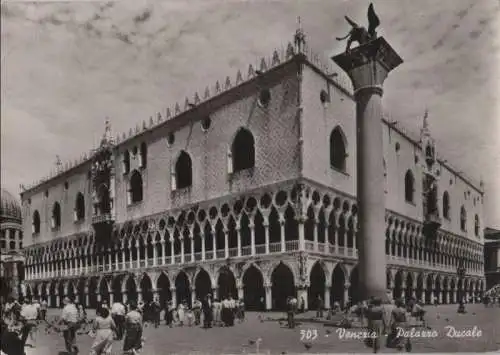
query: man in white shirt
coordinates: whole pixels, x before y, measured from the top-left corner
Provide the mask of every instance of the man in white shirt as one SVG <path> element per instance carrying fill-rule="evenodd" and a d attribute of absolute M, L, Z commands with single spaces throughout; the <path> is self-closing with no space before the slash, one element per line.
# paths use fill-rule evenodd
<path fill-rule="evenodd" d="M 24 301 L 24 303 L 21 308 L 21 318 L 25 320 L 25 325 L 22 332 L 22 340 L 25 345 L 27 340 L 29 334 L 33 344 L 30 345 L 34 348 L 36 329 L 37 331 L 37 326 L 38 310 L 36 306 L 32 303 L 31 299 L 27 297 Z"/>
<path fill-rule="evenodd" d="M 117 333 L 117 337 L 120 341 L 122 339 L 124 331 L 125 317 L 126 313 L 125 306 L 120 302 L 114 302 L 111 309 L 111 314 L 117 328 L 116 333 Z"/>
<path fill-rule="evenodd" d="M 64 306 L 61 317 L 61 321 L 66 327 L 63 333 L 66 349 L 69 354 L 78 354 L 78 348 L 76 345 L 76 331 L 78 327 L 78 310 L 69 297 L 65 297 L 63 301 Z"/>

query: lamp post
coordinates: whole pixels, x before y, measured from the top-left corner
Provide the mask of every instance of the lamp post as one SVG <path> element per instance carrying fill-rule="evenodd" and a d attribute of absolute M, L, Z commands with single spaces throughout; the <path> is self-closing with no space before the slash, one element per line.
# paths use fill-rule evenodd
<path fill-rule="evenodd" d="M 460 286 L 458 290 L 459 306 L 458 305 L 457 313 L 466 313 L 465 308 L 465 306 L 463 298 L 463 280 L 465 276 L 466 271 L 465 264 L 465 260 L 461 257 L 458 261 L 457 271 L 457 275 L 459 279 L 459 284 Z"/>

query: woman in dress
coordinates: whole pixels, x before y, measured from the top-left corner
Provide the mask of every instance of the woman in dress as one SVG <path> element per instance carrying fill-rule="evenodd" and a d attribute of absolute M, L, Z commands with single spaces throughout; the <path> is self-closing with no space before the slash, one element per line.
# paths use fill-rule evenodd
<path fill-rule="evenodd" d="M 103 307 L 101 309 L 99 314 L 94 321 L 93 329 L 96 335 L 95 340 L 91 348 L 90 355 L 110 355 L 115 334 L 116 330 L 116 326 L 112 318 L 108 309 Z"/>
<path fill-rule="evenodd" d="M 185 307 L 183 303 L 181 301 L 178 306 L 177 313 L 178 317 L 179 325 L 180 326 L 182 327 L 184 323 L 185 319 Z"/>
<path fill-rule="evenodd" d="M 131 302 L 129 305 L 130 310 L 127 314 L 125 318 L 125 330 L 124 349 L 124 354 L 136 354 L 142 347 L 142 330 L 143 332 L 142 323 L 142 314 L 137 310 L 137 306 L 135 302 Z"/>

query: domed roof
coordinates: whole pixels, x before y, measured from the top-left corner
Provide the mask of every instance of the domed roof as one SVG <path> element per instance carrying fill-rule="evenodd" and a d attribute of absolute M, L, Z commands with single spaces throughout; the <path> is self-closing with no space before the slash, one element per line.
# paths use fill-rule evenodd
<path fill-rule="evenodd" d="M 3 219 L 13 219 L 21 221 L 22 217 L 20 204 L 16 198 L 10 193 L 6 190 L 2 188 L 1 191 L 0 217 Z"/>

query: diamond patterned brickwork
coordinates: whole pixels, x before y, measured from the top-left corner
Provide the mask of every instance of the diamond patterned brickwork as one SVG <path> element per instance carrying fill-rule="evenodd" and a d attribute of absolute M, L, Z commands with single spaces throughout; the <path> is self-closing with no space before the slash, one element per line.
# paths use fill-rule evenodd
<path fill-rule="evenodd" d="M 258 92 L 242 98 L 222 107 L 211 115 L 212 124 L 208 131 L 204 132 L 199 121 L 190 123 L 175 131 L 175 142 L 169 148 L 166 141 L 167 129 L 159 130 L 150 136 L 144 136 L 148 143 L 148 166 L 142 173 L 144 184 L 144 201 L 134 206 L 127 206 L 128 177 L 117 173 L 116 190 L 117 199 L 116 206 L 118 223 L 204 200 L 211 199 L 232 193 L 256 188 L 260 186 L 297 177 L 299 163 L 297 105 L 298 81 L 295 75 L 291 74 L 270 87 L 271 99 L 269 107 L 263 108 L 258 103 Z M 230 177 L 228 173 L 227 155 L 233 138 L 240 127 L 244 127 L 251 131 L 255 140 L 255 165 L 253 169 L 234 174 Z M 191 155 L 193 170 L 193 185 L 189 188 L 171 192 L 171 169 L 182 149 Z M 122 163 L 119 157 L 117 164 Z"/>

